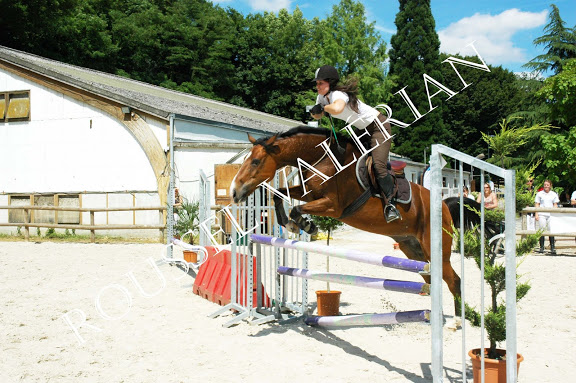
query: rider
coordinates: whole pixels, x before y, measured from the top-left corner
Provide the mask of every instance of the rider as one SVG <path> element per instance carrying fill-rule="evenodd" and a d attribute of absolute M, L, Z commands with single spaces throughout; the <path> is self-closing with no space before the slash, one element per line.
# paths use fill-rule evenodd
<path fill-rule="evenodd" d="M 377 146 L 372 152 L 374 167 L 378 184 L 381 190 L 386 195 L 384 214 L 388 223 L 402 217 L 391 201 L 394 190 L 394 178 L 388 172 L 387 164 L 391 142 L 385 139 L 384 135 L 378 127 L 375 120 L 378 119 L 386 129 L 390 138 L 391 128 L 385 117 L 376 109 L 363 103 L 357 96 L 357 81 L 354 79 L 344 84 L 339 84 L 339 74 L 335 67 L 328 65 L 324 65 L 316 70 L 314 80 L 316 84 L 318 94 L 316 104 L 310 111 L 313 118 L 319 120 L 324 115 L 324 111 L 337 118 L 345 121 L 360 129 L 366 129 L 371 137 L 371 148 Z"/>

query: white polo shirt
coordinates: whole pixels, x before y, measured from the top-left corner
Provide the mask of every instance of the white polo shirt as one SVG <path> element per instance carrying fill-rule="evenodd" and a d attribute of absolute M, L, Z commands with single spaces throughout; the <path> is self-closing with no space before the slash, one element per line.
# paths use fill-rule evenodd
<path fill-rule="evenodd" d="M 360 100 L 358 100 L 358 106 L 359 114 L 352 110 L 349 104 L 349 96 L 345 93 L 341 91 L 332 91 L 326 96 L 318 95 L 317 98 L 316 103 L 325 106 L 330 104 L 337 100 L 343 100 L 346 104 L 344 110 L 338 115 L 332 114 L 333 117 L 343 120 L 349 124 L 354 126 L 360 129 L 364 129 L 374 121 L 378 114 L 378 110 L 364 103 Z"/>
<path fill-rule="evenodd" d="M 555 203 L 559 203 L 559 198 L 557 193 L 552 190 L 547 193 L 543 190 L 536 194 L 535 203 L 539 203 L 540 207 L 549 208 L 553 208 Z M 537 214 L 544 216 L 550 216 L 550 213 L 540 212 Z"/>

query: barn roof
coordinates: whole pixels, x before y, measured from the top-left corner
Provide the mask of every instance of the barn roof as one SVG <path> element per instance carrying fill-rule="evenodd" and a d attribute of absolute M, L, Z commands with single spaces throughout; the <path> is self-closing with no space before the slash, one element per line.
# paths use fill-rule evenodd
<path fill-rule="evenodd" d="M 161 118 L 166 119 L 172 114 L 195 118 L 274 133 L 285 131 L 302 123 L 300 122 L 238 106 L 168 89 L 115 75 L 76 66 L 5 47 L 0 45 L 0 60 L 69 85 L 142 111 Z"/>

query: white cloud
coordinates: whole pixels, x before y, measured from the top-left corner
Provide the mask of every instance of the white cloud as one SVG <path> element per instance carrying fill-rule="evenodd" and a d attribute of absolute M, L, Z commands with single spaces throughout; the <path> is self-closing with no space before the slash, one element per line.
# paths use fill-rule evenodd
<path fill-rule="evenodd" d="M 509 9 L 495 16 L 477 13 L 470 17 L 464 18 L 450 25 L 446 28 L 438 32 L 441 43 L 441 51 L 447 53 L 460 53 L 464 55 L 476 55 L 470 48 L 463 48 L 473 41 L 476 41 L 474 45 L 482 57 L 488 64 L 499 65 L 507 63 L 523 63 L 527 61 L 525 49 L 514 45 L 512 38 L 515 33 L 521 30 L 534 28 L 543 25 L 546 21 L 548 10 L 537 13 L 521 11 L 517 9 Z"/>
<path fill-rule="evenodd" d="M 375 29 L 386 34 L 390 34 L 391 35 L 396 34 L 397 30 L 395 27 L 394 29 L 390 28 L 382 27 L 376 24 L 375 27 Z"/>
<path fill-rule="evenodd" d="M 248 2 L 251 7 L 253 11 L 260 11 L 277 12 L 284 8 L 289 9 L 292 2 L 292 0 L 248 0 Z"/>

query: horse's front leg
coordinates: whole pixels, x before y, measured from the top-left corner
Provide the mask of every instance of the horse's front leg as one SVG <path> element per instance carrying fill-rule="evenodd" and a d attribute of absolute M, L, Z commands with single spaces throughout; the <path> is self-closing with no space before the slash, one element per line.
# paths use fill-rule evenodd
<path fill-rule="evenodd" d="M 304 217 L 301 214 L 309 214 L 323 216 L 337 216 L 333 206 L 333 202 L 328 198 L 322 198 L 305 204 L 294 207 L 290 213 L 290 218 L 299 228 L 312 235 L 316 234 L 318 231 L 317 227 L 310 218 Z"/>
<path fill-rule="evenodd" d="M 287 215 L 283 203 L 284 199 L 279 196 L 278 194 L 274 193 L 273 200 L 278 224 L 282 226 L 288 227 L 290 224 L 290 220 Z M 301 191 L 301 186 L 297 185 L 298 186 L 293 186 L 287 189 L 283 187 L 277 191 L 281 194 L 290 196 L 293 199 L 298 199 L 302 198 Z"/>

